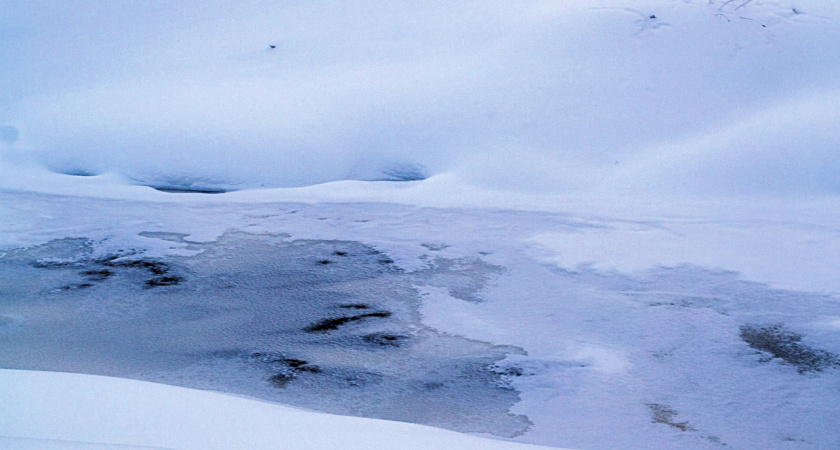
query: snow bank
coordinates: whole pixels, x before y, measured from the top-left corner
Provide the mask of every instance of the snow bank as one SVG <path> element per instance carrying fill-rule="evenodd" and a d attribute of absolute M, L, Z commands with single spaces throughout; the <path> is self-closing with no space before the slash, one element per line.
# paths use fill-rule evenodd
<path fill-rule="evenodd" d="M 177 188 L 218 189 L 300 186 L 339 180 L 410 180 L 452 173 L 465 183 L 488 188 L 556 193 L 598 190 L 673 191 L 700 194 L 837 193 L 838 106 L 840 52 L 839 5 L 831 0 L 812 1 L 803 6 L 789 1 L 627 0 L 462 2 L 427 1 L 398 5 L 372 1 L 242 2 L 21 2 L 1 1 L 0 56 L 5 63 L 0 76 L 0 144 L 6 160 L 31 158 L 57 172 L 84 176 L 113 170 L 135 183 Z"/>
<path fill-rule="evenodd" d="M 413 424 L 322 414 L 234 396 L 132 380 L 86 375 L 0 369 L 0 446 L 7 448 L 132 448 L 224 449 L 241 448 L 359 449 L 382 448 L 415 449 L 445 448 L 458 449 L 537 449 L 542 447 L 481 438 Z"/>

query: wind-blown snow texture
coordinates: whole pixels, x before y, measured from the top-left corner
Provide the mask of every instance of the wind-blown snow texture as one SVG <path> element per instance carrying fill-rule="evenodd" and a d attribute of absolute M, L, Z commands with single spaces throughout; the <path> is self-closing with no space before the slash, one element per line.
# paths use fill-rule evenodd
<path fill-rule="evenodd" d="M 34 2 L 0 1 L 0 368 L 79 371 L 243 394 L 338 413 L 409 421 L 547 445 L 588 448 L 840 448 L 840 251 L 840 115 L 840 3 L 827 0 L 625 0 L 395 3 L 367 1 L 205 2 Z"/>
<path fill-rule="evenodd" d="M 297 186 L 342 179 L 415 179 L 448 172 L 481 186 L 548 191 L 602 188 L 720 193 L 837 193 L 837 159 L 840 58 L 840 31 L 836 25 L 840 7 L 835 1 L 620 0 L 463 2 L 425 1 L 408 4 L 370 1 L 196 2 L 31 2 L 3 0 L 1 21 L 0 134 L 10 158 L 31 157 L 60 173 L 95 174 L 113 170 L 141 184 L 226 189 L 262 186 Z"/>

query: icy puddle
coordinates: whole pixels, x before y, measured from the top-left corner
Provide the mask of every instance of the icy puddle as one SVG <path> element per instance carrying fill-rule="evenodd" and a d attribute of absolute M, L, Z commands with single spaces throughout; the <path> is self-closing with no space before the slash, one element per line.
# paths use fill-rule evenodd
<path fill-rule="evenodd" d="M 448 287 L 455 297 L 474 300 L 495 267 L 477 260 L 439 260 L 427 269 L 408 273 L 399 269 L 388 256 L 356 241 L 291 240 L 286 236 L 229 232 L 210 244 L 189 243 L 182 234 L 145 232 L 144 236 L 187 244 L 197 254 L 159 259 L 145 258 L 142 249 L 107 250 L 99 243 L 83 238 L 58 239 L 36 247 L 8 251 L 0 260 L 0 367 L 109 375 L 236 393 L 329 412 L 412 422 L 467 432 L 481 432 L 510 437 L 525 433 L 530 423 L 527 417 L 508 413 L 520 394 L 509 385 L 518 370 L 497 364 L 508 355 L 522 351 L 444 334 L 420 324 L 418 284 Z"/>

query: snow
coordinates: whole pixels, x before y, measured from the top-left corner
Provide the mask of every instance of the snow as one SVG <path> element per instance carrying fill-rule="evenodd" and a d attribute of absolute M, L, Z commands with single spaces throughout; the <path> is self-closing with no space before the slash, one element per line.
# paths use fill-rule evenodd
<path fill-rule="evenodd" d="M 209 449 L 246 448 L 357 449 L 383 448 L 536 449 L 543 447 L 486 439 L 418 425 L 322 414 L 234 396 L 131 380 L 88 375 L 10 370 L 1 370 L 0 397 L 4 406 L 0 416 L 0 446 L 11 449 L 108 448 L 119 449 L 150 448 Z"/>
<path fill-rule="evenodd" d="M 129 5 L 104 2 L 19 2 L 6 0 L 2 19 L 3 97 L 0 116 L 13 156 L 26 155 L 61 173 L 94 174 L 114 171 L 141 184 L 224 188 L 289 187 L 346 179 L 375 179 L 455 173 L 471 185 L 556 193 L 597 189 L 677 190 L 696 194 L 837 193 L 833 145 L 837 140 L 837 55 L 840 36 L 832 18 L 838 14 L 836 1 L 810 1 L 806 7 L 786 1 L 712 2 L 705 0 L 593 0 L 571 3 L 545 1 L 459 2 L 428 1 L 401 6 L 370 2 L 190 2 L 133 2 Z"/>
<path fill-rule="evenodd" d="M 357 436 L 360 447 L 458 447 L 530 444 L 585 448 L 838 448 L 840 341 L 839 215 L 840 3 L 827 0 L 623 0 L 382 3 L 370 1 L 131 2 L 0 0 L 0 285 L 0 377 L 3 401 L 0 444 L 25 448 L 104 444 L 188 448 L 229 441 L 228 447 L 254 447 L 283 439 L 325 449 Z M 241 297 L 270 309 L 277 291 L 272 270 L 300 281 L 288 291 L 318 307 L 280 310 L 283 320 L 253 313 Z M 324 335 L 309 335 L 301 329 L 361 303 L 388 317 L 360 316 Z M 184 281 L 176 286 L 148 284 L 149 270 L 129 266 L 156 262 Z M 423 423 L 499 439 L 494 441 L 382 418 Z M 282 389 L 265 381 L 269 371 L 292 376 Z M 393 332 L 384 351 L 360 343 Z M 228 272 L 254 278 L 221 289 Z M 354 250 L 344 259 L 323 250 L 340 244 Z M 331 261 L 295 271 L 308 258 Z M 370 384 L 345 384 L 347 372 Z"/>

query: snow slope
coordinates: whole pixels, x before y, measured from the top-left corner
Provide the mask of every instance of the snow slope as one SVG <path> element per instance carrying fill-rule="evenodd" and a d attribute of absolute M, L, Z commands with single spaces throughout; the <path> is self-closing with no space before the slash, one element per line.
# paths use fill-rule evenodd
<path fill-rule="evenodd" d="M 837 192 L 837 122 L 840 33 L 835 23 L 840 7 L 833 1 L 628 0 L 459 2 L 425 1 L 401 6 L 368 1 L 212 2 L 27 2 L 3 0 L 0 29 L 2 67 L 0 113 L 7 158 L 34 159 L 60 173 L 95 174 L 114 171 L 141 184 L 217 189 L 299 186 L 344 179 L 412 179 L 446 173 L 477 186 L 550 193 L 598 190 L 677 191 L 683 194 L 832 194 Z"/>
<path fill-rule="evenodd" d="M 257 449 L 292 448 L 309 449 L 434 448 L 493 449 L 536 449 L 542 447 L 479 438 L 418 425 L 328 415 L 295 409 L 239 397 L 130 380 L 73 374 L 3 370 L 0 374 L 0 397 L 4 406 L 0 416 L 0 445 L 7 449 L 40 448 L 149 448 L 216 449 L 244 448 Z"/>

